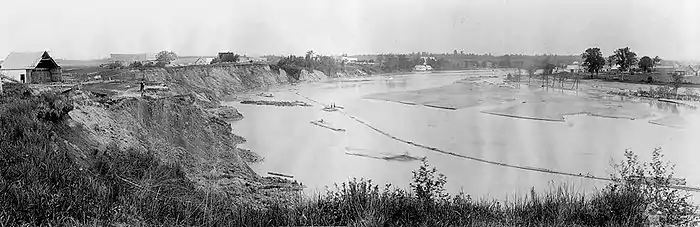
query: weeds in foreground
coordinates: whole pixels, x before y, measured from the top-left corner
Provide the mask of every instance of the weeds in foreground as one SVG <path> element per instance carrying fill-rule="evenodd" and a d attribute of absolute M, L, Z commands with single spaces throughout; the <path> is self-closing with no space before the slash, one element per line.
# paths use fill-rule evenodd
<path fill-rule="evenodd" d="M 54 94 L 32 95 L 25 90 L 9 88 L 7 96 L 0 97 L 0 149 L 0 225 L 100 225 L 118 223 L 133 225 L 180 226 L 269 226 L 302 225 L 403 226 L 613 226 L 641 226 L 656 222 L 666 224 L 692 224 L 695 208 L 687 199 L 687 195 L 668 187 L 673 175 L 673 167 L 661 161 L 661 150 L 655 150 L 652 163 L 640 163 L 636 155 L 627 151 L 627 160 L 616 166 L 619 181 L 596 193 L 584 195 L 561 186 L 539 194 L 534 189 L 524 198 L 512 201 L 476 201 L 466 194 L 449 195 L 443 190 L 447 179 L 425 161 L 414 173 L 409 191 L 390 185 L 378 186 L 370 180 L 354 179 L 327 190 L 325 194 L 301 200 L 290 206 L 282 202 L 274 202 L 261 209 L 250 207 L 235 198 L 196 188 L 186 177 L 181 166 L 161 162 L 153 154 L 134 150 L 121 151 L 111 146 L 105 155 L 94 156 L 89 166 L 79 166 L 67 148 L 56 138 L 71 131 L 62 121 L 72 105 L 64 97 Z"/>
<path fill-rule="evenodd" d="M 639 195 L 643 202 L 643 208 L 650 218 L 653 224 L 672 225 L 688 225 L 695 224 L 699 221 L 696 215 L 697 207 L 689 201 L 691 194 L 681 190 L 669 187 L 675 184 L 685 185 L 684 179 L 674 178 L 674 166 L 667 161 L 663 160 L 662 148 L 655 148 L 652 154 L 652 160 L 648 163 L 639 161 L 638 156 L 630 150 L 625 151 L 626 160 L 614 165 L 617 173 L 613 177 L 617 182 L 608 186 L 608 190 L 632 192 Z"/>

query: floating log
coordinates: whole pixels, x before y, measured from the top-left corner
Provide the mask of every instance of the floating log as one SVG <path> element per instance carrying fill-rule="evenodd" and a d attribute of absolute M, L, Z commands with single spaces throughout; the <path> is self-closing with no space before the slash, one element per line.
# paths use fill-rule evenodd
<path fill-rule="evenodd" d="M 309 122 L 311 123 L 318 126 L 329 129 L 335 131 L 346 131 L 345 129 L 337 128 L 332 127 L 318 121 L 313 121 Z"/>
<path fill-rule="evenodd" d="M 340 108 L 335 107 L 337 108 L 329 107 L 324 107 L 322 110 L 329 112 L 332 112 L 340 110 Z"/>
<path fill-rule="evenodd" d="M 279 173 L 272 172 L 268 172 L 269 175 L 272 175 L 282 177 L 290 178 L 294 178 L 293 176 Z"/>

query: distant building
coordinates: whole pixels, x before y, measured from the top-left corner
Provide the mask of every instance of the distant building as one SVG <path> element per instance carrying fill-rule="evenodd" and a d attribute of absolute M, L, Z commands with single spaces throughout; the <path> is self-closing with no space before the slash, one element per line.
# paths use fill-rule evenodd
<path fill-rule="evenodd" d="M 671 73 L 671 74 L 675 74 L 685 76 L 698 76 L 698 70 L 695 68 L 691 66 L 678 66 L 680 67 L 675 67 Z"/>
<path fill-rule="evenodd" d="M 140 54 L 110 54 L 109 62 L 119 62 L 123 64 L 124 65 L 128 65 L 134 62 L 151 62 L 156 60 L 156 57 L 157 53 L 144 53 Z"/>
<path fill-rule="evenodd" d="M 214 58 L 212 57 L 203 57 L 196 60 L 194 64 L 197 65 L 206 65 L 211 63 Z"/>
<path fill-rule="evenodd" d="M 572 73 L 578 73 L 582 72 L 582 67 L 580 65 L 576 64 L 570 64 L 572 65 L 567 65 L 566 67 L 566 71 Z"/>
<path fill-rule="evenodd" d="M 675 71 L 677 67 L 676 66 L 666 65 L 655 66 L 654 69 L 655 71 L 661 74 L 671 74 Z"/>
<path fill-rule="evenodd" d="M 581 65 L 578 61 L 575 61 L 571 64 L 566 65 L 565 69 L 567 72 L 574 73 L 580 73 L 584 71 L 582 66 Z"/>
<path fill-rule="evenodd" d="M 211 57 L 179 57 L 179 58 L 171 62 L 168 66 L 181 66 L 200 65 L 205 65 L 210 64 L 213 58 Z"/>
<path fill-rule="evenodd" d="M 358 58 L 354 57 L 343 57 L 343 59 L 342 60 L 347 62 L 348 63 L 354 63 L 358 61 Z"/>
<path fill-rule="evenodd" d="M 414 67 L 414 71 L 430 71 L 434 69 L 429 65 L 415 65 Z"/>
<path fill-rule="evenodd" d="M 4 74 L 7 77 L 17 82 L 26 83 L 37 83 L 61 81 L 62 69 L 50 55 L 46 50 L 42 52 L 22 52 L 24 53 L 16 52 L 10 53 L 5 59 L 0 67 L 0 73 Z"/>
<path fill-rule="evenodd" d="M 687 76 L 700 76 L 700 66 L 692 66 L 688 65 L 688 66 L 681 67 L 680 71 L 683 71 L 683 74 Z"/>
<path fill-rule="evenodd" d="M 240 56 L 238 62 L 243 63 L 263 63 L 267 62 L 267 59 L 263 57 L 256 57 Z"/>
<path fill-rule="evenodd" d="M 333 56 L 333 59 L 337 62 L 354 63 L 358 62 L 359 61 L 357 57 L 338 56 Z"/>

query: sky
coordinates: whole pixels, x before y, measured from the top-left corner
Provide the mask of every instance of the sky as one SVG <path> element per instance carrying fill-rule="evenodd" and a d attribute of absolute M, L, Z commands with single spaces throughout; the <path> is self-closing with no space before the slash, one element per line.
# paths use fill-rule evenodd
<path fill-rule="evenodd" d="M 221 51 L 232 51 L 248 55 L 281 54 L 302 54 L 309 50 L 322 54 L 354 54 L 424 52 L 451 52 L 459 49 L 467 53 L 517 54 L 579 54 L 589 47 L 600 47 L 604 55 L 610 55 L 614 49 L 627 46 L 642 56 L 647 55 L 676 60 L 700 60 L 700 1 L 694 0 L 423 0 L 257 0 L 243 1 L 221 0 L 129 0 L 112 1 L 91 0 L 3 0 L 0 4 L 0 60 L 12 52 L 48 50 L 55 58 L 76 59 L 91 59 L 107 57 L 111 53 L 138 53 L 171 50 L 180 55 L 214 55 Z"/>

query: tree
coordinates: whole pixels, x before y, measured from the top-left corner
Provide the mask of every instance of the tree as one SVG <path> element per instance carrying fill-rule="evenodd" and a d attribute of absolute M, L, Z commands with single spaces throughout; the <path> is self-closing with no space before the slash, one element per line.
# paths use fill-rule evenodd
<path fill-rule="evenodd" d="M 130 68 L 139 68 L 143 67 L 143 63 L 140 61 L 133 61 L 135 62 L 131 62 L 128 66 Z"/>
<path fill-rule="evenodd" d="M 616 64 L 617 66 L 617 60 L 615 55 L 610 55 L 612 56 L 608 56 L 607 61 L 607 63 L 611 68 L 615 66 Z"/>
<path fill-rule="evenodd" d="M 653 59 L 653 67 L 656 67 L 659 63 L 660 65 L 661 60 L 662 60 L 659 56 L 655 56 Z"/>
<path fill-rule="evenodd" d="M 619 65 L 621 71 L 625 71 L 629 70 L 631 66 L 635 65 L 638 61 L 636 53 L 632 52 L 629 47 L 625 47 L 614 51 L 614 55 L 616 60 L 616 64 Z"/>
<path fill-rule="evenodd" d="M 652 67 L 653 69 L 654 64 L 653 60 L 649 56 L 645 56 L 641 58 L 638 64 L 641 69 L 644 71 L 642 72 L 651 72 Z"/>
<path fill-rule="evenodd" d="M 308 61 L 312 60 L 314 56 L 314 51 L 312 50 L 310 50 L 306 52 L 305 59 Z"/>
<path fill-rule="evenodd" d="M 591 73 L 592 76 L 594 72 L 598 74 L 601 68 L 606 64 L 606 60 L 603 56 L 599 48 L 595 47 L 597 48 L 589 48 L 581 55 L 583 60 L 583 66 L 586 67 L 587 72 Z"/>
<path fill-rule="evenodd" d="M 160 51 L 156 56 L 156 65 L 161 67 L 169 64 L 173 61 L 177 59 L 177 55 L 173 52 L 169 51 Z"/>
<path fill-rule="evenodd" d="M 219 55 L 217 61 L 214 63 L 223 62 L 232 62 L 234 63 L 239 61 L 241 56 L 238 54 L 237 54 L 230 52 L 226 52 L 224 53 L 219 53 Z"/>
<path fill-rule="evenodd" d="M 441 67 L 441 63 L 443 63 L 439 61 L 442 59 L 431 58 L 433 57 L 426 59 L 427 66 L 428 65 L 429 65 L 434 69 L 440 69 Z"/>
<path fill-rule="evenodd" d="M 536 65 L 531 65 L 531 66 L 527 68 L 528 74 L 529 76 L 533 76 L 536 70 L 537 70 L 535 66 Z"/>
<path fill-rule="evenodd" d="M 551 63 L 546 63 L 546 64 L 543 69 L 544 69 L 544 73 L 545 75 L 549 75 L 553 74 L 553 71 L 556 67 L 557 66 Z"/>
<path fill-rule="evenodd" d="M 444 186 L 447 182 L 447 178 L 441 173 L 439 173 L 435 167 L 430 168 L 432 167 L 423 159 L 422 164 L 418 170 L 412 171 L 413 177 L 413 182 L 409 184 L 411 188 L 420 201 L 426 204 L 430 204 L 440 200 L 445 200 L 448 196 L 445 192 Z"/>
<path fill-rule="evenodd" d="M 410 63 L 408 56 L 404 54 L 400 54 L 399 56 L 398 54 L 398 65 L 399 69 L 409 69 L 413 67 L 413 65 L 411 61 Z"/>
<path fill-rule="evenodd" d="M 673 73 L 672 76 L 671 81 L 671 85 L 675 94 L 677 95 L 678 94 L 678 90 L 682 85 L 684 81 L 683 80 L 684 78 L 682 74 L 677 73 Z"/>

